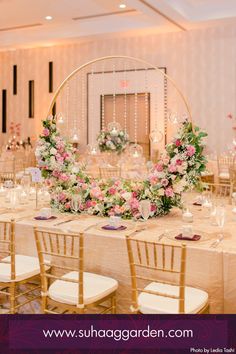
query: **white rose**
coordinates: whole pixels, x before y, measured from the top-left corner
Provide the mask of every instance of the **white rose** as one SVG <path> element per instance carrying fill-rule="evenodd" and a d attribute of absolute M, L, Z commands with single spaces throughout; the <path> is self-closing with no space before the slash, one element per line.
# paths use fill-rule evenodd
<path fill-rule="evenodd" d="M 125 192 L 127 193 L 122 194 L 122 197 L 127 201 L 129 201 L 131 199 L 132 195 L 130 192 Z"/>
<path fill-rule="evenodd" d="M 51 156 L 52 155 L 56 155 L 57 151 L 55 148 L 51 148 L 50 151 Z"/>
<path fill-rule="evenodd" d="M 165 193 L 163 188 L 160 188 L 158 191 L 158 195 L 160 196 L 164 196 Z"/>

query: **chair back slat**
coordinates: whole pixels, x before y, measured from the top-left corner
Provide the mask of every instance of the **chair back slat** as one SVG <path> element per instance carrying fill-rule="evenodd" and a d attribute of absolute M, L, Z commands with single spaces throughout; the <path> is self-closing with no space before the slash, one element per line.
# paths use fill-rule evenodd
<path fill-rule="evenodd" d="M 100 178 L 107 179 L 116 178 L 120 178 L 121 176 L 121 168 L 119 167 L 99 167 Z"/>
<path fill-rule="evenodd" d="M 185 282 L 186 260 L 186 247 L 184 244 L 180 245 L 166 244 L 155 242 L 151 242 L 140 240 L 131 235 L 126 237 L 127 247 L 130 267 L 132 287 L 132 305 L 136 310 L 138 307 L 138 294 L 142 292 L 169 298 L 178 299 L 179 313 L 184 313 L 185 299 Z M 147 285 L 154 282 L 172 285 L 177 285 L 179 288 L 179 294 L 167 294 L 161 291 L 152 289 L 146 289 Z"/>
<path fill-rule="evenodd" d="M 48 230 L 35 228 L 34 230 L 39 260 L 42 283 L 42 289 L 44 293 L 46 293 L 51 282 L 58 280 L 62 280 L 66 282 L 76 283 L 78 286 L 78 305 L 83 304 L 83 275 L 84 269 L 83 265 L 84 263 L 83 256 L 84 252 L 83 247 L 83 234 L 69 233 L 61 233 Z M 78 273 L 78 279 L 71 279 L 65 276 L 66 273 L 74 271 Z M 50 273 L 49 270 L 48 263 L 50 260 Z"/>
<path fill-rule="evenodd" d="M 15 224 L 13 219 L 11 222 L 0 222 L 0 260 L 1 262 L 10 264 L 11 272 L 11 280 L 15 280 L 16 275 L 15 272 Z M 9 257 L 9 260 L 5 261 L 5 257 Z"/>

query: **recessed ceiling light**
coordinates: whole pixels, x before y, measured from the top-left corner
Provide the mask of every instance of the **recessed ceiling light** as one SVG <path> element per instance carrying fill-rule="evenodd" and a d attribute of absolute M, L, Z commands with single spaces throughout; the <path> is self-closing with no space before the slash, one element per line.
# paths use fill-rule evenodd
<path fill-rule="evenodd" d="M 52 20 L 52 16 L 49 15 L 44 18 L 47 20 Z"/>
<path fill-rule="evenodd" d="M 126 8 L 126 4 L 122 3 L 119 5 L 120 9 L 125 9 Z"/>

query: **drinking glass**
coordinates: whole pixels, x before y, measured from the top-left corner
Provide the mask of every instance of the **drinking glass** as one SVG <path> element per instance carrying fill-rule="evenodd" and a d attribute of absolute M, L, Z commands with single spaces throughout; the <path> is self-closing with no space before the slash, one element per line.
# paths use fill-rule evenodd
<path fill-rule="evenodd" d="M 148 200 L 142 200 L 140 203 L 140 210 L 142 217 L 145 221 L 147 221 L 150 215 L 151 211 L 151 202 Z"/>
<path fill-rule="evenodd" d="M 71 201 L 71 208 L 73 212 L 77 213 L 79 209 L 79 200 L 77 196 L 74 196 Z"/>
<path fill-rule="evenodd" d="M 216 207 L 216 213 L 215 218 L 216 216 L 216 222 L 220 230 L 220 236 L 223 237 L 223 230 L 225 222 L 225 208 L 221 206 L 217 206 L 219 207 Z"/>
<path fill-rule="evenodd" d="M 26 174 L 22 176 L 21 183 L 22 188 L 27 195 L 29 195 L 30 191 L 31 183 L 31 176 L 28 174 Z"/>

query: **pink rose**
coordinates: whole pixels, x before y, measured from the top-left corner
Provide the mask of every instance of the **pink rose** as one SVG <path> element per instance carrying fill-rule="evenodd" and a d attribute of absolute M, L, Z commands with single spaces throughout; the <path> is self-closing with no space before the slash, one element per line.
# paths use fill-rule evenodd
<path fill-rule="evenodd" d="M 187 156 L 191 157 L 195 154 L 196 150 L 194 146 L 190 145 L 188 145 L 186 149 L 187 151 Z"/>
<path fill-rule="evenodd" d="M 178 139 L 175 141 L 175 145 L 178 147 L 182 145 L 182 143 L 180 139 Z"/>
<path fill-rule="evenodd" d="M 71 205 L 70 207 L 70 202 L 67 202 L 65 205 L 66 210 L 67 209 L 70 209 Z"/>
<path fill-rule="evenodd" d="M 91 189 L 90 194 L 90 195 L 92 198 L 101 199 L 102 197 L 101 189 L 99 187 L 95 187 Z"/>
<path fill-rule="evenodd" d="M 50 133 L 49 129 L 45 128 L 43 131 L 43 136 L 47 137 L 51 134 Z"/>
<path fill-rule="evenodd" d="M 59 179 L 64 182 L 66 182 L 71 178 L 69 176 L 64 173 L 62 173 L 61 175 L 60 173 Z"/>
<path fill-rule="evenodd" d="M 130 203 L 130 207 L 133 209 L 139 209 L 139 202 L 136 198 L 132 198 L 129 203 Z"/>
<path fill-rule="evenodd" d="M 168 179 L 165 178 L 161 180 L 161 182 L 162 186 L 166 187 L 169 183 Z"/>
<path fill-rule="evenodd" d="M 108 191 L 109 194 L 111 195 L 115 195 L 116 193 L 116 189 L 114 188 L 110 188 Z"/>
<path fill-rule="evenodd" d="M 150 184 L 153 185 L 157 184 L 158 180 L 159 179 L 155 176 L 153 175 L 148 179 L 150 180 Z"/>
<path fill-rule="evenodd" d="M 172 188 L 173 187 L 169 187 L 165 190 L 165 195 L 168 197 L 172 197 L 170 198 L 174 197 L 174 192 Z"/>
<path fill-rule="evenodd" d="M 65 200 L 66 199 L 66 195 L 64 193 L 60 193 L 59 196 L 59 201 L 61 202 Z"/>
<path fill-rule="evenodd" d="M 172 164 L 170 164 L 168 168 L 168 171 L 171 173 L 175 173 L 177 170 L 176 166 Z"/>
<path fill-rule="evenodd" d="M 156 212 L 157 208 L 156 204 L 151 204 L 151 212 Z"/>
<path fill-rule="evenodd" d="M 177 159 L 176 161 L 176 165 L 181 166 L 183 162 L 181 159 Z"/>
<path fill-rule="evenodd" d="M 155 168 L 158 172 L 162 172 L 163 170 L 163 165 L 160 163 L 158 163 L 155 167 Z"/>

